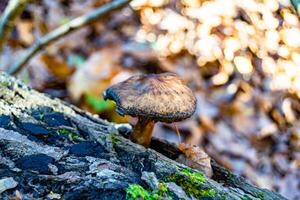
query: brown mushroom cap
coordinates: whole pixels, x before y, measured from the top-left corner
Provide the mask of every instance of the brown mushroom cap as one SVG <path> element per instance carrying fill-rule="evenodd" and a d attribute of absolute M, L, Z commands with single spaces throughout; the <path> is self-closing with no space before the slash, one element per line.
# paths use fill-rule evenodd
<path fill-rule="evenodd" d="M 189 117 L 194 113 L 196 106 L 196 99 L 192 92 L 175 73 L 163 73 L 161 74 L 156 74 L 136 75 L 107 89 L 104 93 L 104 99 L 109 99 L 115 101 L 117 106 L 117 112 L 121 115 L 130 115 L 134 117 L 144 117 L 155 121 L 170 122 L 180 121 Z"/>

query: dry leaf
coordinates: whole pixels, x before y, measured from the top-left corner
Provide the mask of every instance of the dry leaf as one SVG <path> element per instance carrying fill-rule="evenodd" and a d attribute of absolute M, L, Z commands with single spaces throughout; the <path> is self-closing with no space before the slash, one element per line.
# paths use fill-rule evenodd
<path fill-rule="evenodd" d="M 59 78 L 60 79 L 64 80 L 68 78 L 71 75 L 72 71 L 68 66 L 66 62 L 63 61 L 52 55 L 48 54 L 44 54 L 40 56 L 41 61 L 44 62 L 44 63 L 47 68 L 54 76 Z"/>
<path fill-rule="evenodd" d="M 211 177 L 213 173 L 212 170 L 210 161 L 211 161 L 210 157 L 198 146 L 193 146 L 188 144 L 182 143 L 181 142 L 178 146 L 179 148 L 183 153 L 183 155 L 180 155 L 177 161 L 190 167 L 194 169 L 200 170 L 206 174 L 206 176 Z"/>
<path fill-rule="evenodd" d="M 89 94 L 97 96 L 101 95 L 104 90 L 109 86 L 112 78 L 117 75 L 120 71 L 119 60 L 121 56 L 121 51 L 120 46 L 110 46 L 106 47 L 99 51 L 92 54 L 80 68 L 75 72 L 70 81 L 68 85 L 68 89 L 70 93 L 71 97 L 74 101 L 78 101 L 82 96 L 84 94 Z"/>

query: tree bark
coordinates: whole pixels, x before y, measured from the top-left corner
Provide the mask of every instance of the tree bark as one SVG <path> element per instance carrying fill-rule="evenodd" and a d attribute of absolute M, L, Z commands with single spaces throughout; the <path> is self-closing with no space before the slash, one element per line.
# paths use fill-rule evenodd
<path fill-rule="evenodd" d="M 99 118 L 57 99 L 53 99 L 35 91 L 26 86 L 21 82 L 3 73 L 0 73 L 0 184 L 5 181 L 13 184 L 1 190 L 0 199 L 9 199 L 17 195 L 25 199 L 70 199 L 133 199 L 139 195 L 145 199 L 204 199 L 286 199 L 274 192 L 253 186 L 244 179 L 230 172 L 213 162 L 212 164 L 214 173 L 213 178 L 207 178 L 200 172 L 178 163 L 174 160 L 182 153 L 175 146 L 164 141 L 156 139 L 152 140 L 151 148 L 147 149 L 130 141 L 123 136 L 131 132 L 131 127 L 125 124 L 114 124 Z M 137 186 L 144 189 L 138 191 Z"/>

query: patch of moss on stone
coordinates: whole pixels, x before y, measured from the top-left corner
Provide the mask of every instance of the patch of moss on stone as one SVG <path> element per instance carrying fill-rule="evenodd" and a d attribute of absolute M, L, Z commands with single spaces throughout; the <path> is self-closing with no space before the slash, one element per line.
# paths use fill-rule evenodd
<path fill-rule="evenodd" d="M 218 193 L 213 189 L 206 189 L 204 190 L 203 190 L 199 193 L 201 193 L 201 197 L 212 197 L 216 195 Z"/>
<path fill-rule="evenodd" d="M 129 200 L 135 200 L 139 199 L 148 200 L 158 200 L 162 199 L 166 200 L 170 200 L 172 199 L 168 194 L 168 189 L 166 184 L 164 183 L 159 183 L 158 188 L 158 190 L 149 191 L 143 188 L 141 185 L 137 184 L 133 184 L 129 186 L 126 190 L 126 199 Z"/>
<path fill-rule="evenodd" d="M 171 181 L 182 187 L 185 192 L 190 195 L 197 198 L 212 197 L 216 196 L 218 194 L 217 193 L 214 189 L 210 188 L 203 188 L 203 183 L 204 183 L 206 179 L 203 173 L 199 172 L 195 172 L 191 170 L 187 169 L 182 169 L 179 173 L 175 174 L 173 174 L 165 179 L 169 181 Z"/>
<path fill-rule="evenodd" d="M 226 196 L 222 195 L 220 196 L 220 200 L 226 200 Z"/>
<path fill-rule="evenodd" d="M 162 196 L 166 195 L 168 192 L 168 188 L 166 184 L 167 183 L 162 183 L 164 182 L 160 183 L 159 184 L 158 189 L 159 187 L 158 192 L 161 197 Z"/>
<path fill-rule="evenodd" d="M 60 135 L 69 135 L 74 133 L 72 131 L 68 129 L 62 128 L 63 129 L 59 129 L 58 132 Z"/>
<path fill-rule="evenodd" d="M 4 82 L 0 82 L 0 86 L 3 87 L 9 87 L 10 86 L 10 82 L 8 82 L 2 81 Z"/>
<path fill-rule="evenodd" d="M 129 186 L 126 190 L 126 199 L 129 200 L 135 200 L 140 198 L 141 199 L 146 200 L 150 200 L 150 195 L 148 191 L 146 190 L 141 186 L 137 184 L 133 184 Z"/>
<path fill-rule="evenodd" d="M 254 194 L 255 197 L 261 199 L 259 200 L 264 200 L 265 198 L 265 197 L 264 193 L 260 192 L 258 192 Z"/>
<path fill-rule="evenodd" d="M 192 182 L 201 184 L 202 183 L 205 181 L 205 177 L 203 173 L 198 172 L 194 172 L 188 169 L 183 169 L 181 172 L 189 178 Z"/>
<path fill-rule="evenodd" d="M 245 196 L 241 197 L 241 200 L 251 200 L 251 198 L 247 195 L 243 195 Z"/>
<path fill-rule="evenodd" d="M 71 141 L 81 141 L 84 139 L 78 135 L 71 130 L 70 129 L 62 128 L 58 130 L 58 134 L 61 135 L 68 136 Z"/>
<path fill-rule="evenodd" d="M 120 141 L 116 135 L 115 134 L 111 134 L 110 137 L 111 141 L 113 145 L 116 145 L 120 143 Z"/>

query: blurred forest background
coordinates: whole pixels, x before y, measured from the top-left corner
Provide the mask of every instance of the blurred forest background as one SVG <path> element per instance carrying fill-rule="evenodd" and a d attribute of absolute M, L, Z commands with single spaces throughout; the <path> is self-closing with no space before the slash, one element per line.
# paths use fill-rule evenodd
<path fill-rule="evenodd" d="M 135 123 L 133 119 L 115 114 L 113 103 L 104 101 L 101 94 L 109 86 L 138 73 L 157 73 L 169 71 L 177 73 L 195 93 L 198 103 L 197 110 L 191 119 L 176 124 L 182 139 L 188 143 L 198 145 L 206 151 L 210 157 L 231 170 L 246 177 L 256 185 L 277 191 L 288 199 L 300 199 L 300 26 L 299 17 L 289 0 L 133 0 L 129 5 L 104 18 L 61 38 L 34 56 L 17 75 L 21 79 L 37 90 L 65 100 L 111 121 Z M 85 14 L 110 1 L 106 0 L 35 0 L 28 4 L 18 19 L 10 37 L 3 49 L 0 58 L 0 70 L 6 70 L 15 62 L 19 60 L 26 49 L 45 34 L 77 17 Z M 169 124 L 159 124 L 154 131 L 154 136 L 165 138 L 174 143 L 178 143 L 175 125 Z M 0 0 L 0 9 L 2 13 L 8 1 Z"/>

